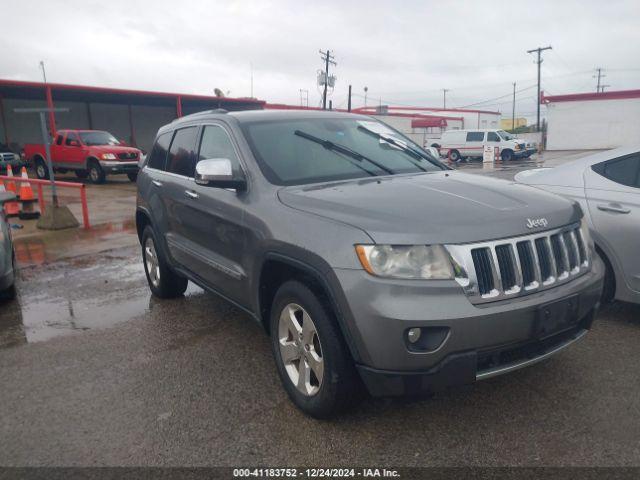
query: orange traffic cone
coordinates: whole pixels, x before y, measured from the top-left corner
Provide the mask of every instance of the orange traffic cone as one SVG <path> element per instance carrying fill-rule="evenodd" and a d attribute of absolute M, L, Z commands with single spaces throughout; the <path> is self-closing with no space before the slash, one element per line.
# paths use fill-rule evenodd
<path fill-rule="evenodd" d="M 17 195 L 17 192 L 15 182 L 12 180 L 8 180 L 5 182 L 6 186 L 6 191 L 8 191 L 12 192 Z M 13 174 L 12 168 L 10 164 L 8 164 L 7 167 L 7 176 L 11 177 L 15 176 Z"/>
<path fill-rule="evenodd" d="M 4 202 L 4 210 L 7 217 L 13 217 L 18 216 L 19 212 L 19 206 L 17 201 L 13 200 L 14 201 Z M 8 184 L 6 190 L 3 183 L 0 183 L 0 191 L 9 191 L 15 194 L 15 183 L 12 181 L 6 183 Z M 10 177 L 13 176 L 9 164 L 8 166 L 8 174 L 11 173 Z M 12 185 L 13 188 L 9 187 Z"/>
<path fill-rule="evenodd" d="M 21 204 L 21 208 L 19 212 L 19 219 L 36 219 L 40 217 L 40 212 L 36 211 L 34 207 L 36 200 L 30 182 L 21 182 L 19 190 L 19 199 Z M 25 167 L 22 167 L 21 174 L 22 179 L 28 180 L 28 175 Z"/>

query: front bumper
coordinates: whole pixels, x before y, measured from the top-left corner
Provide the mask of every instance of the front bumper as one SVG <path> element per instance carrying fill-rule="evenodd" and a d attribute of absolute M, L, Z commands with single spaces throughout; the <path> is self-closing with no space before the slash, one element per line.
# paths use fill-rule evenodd
<path fill-rule="evenodd" d="M 536 152 L 536 150 L 534 149 L 525 149 L 521 150 L 518 150 L 514 151 L 514 158 L 527 158 L 531 156 L 532 154 Z"/>
<path fill-rule="evenodd" d="M 377 278 L 357 270 L 336 270 L 336 274 L 347 299 L 348 307 L 347 314 L 343 314 L 350 338 L 356 347 L 359 373 L 372 395 L 399 395 L 438 390 L 449 386 L 473 383 L 477 380 L 523 367 L 548 357 L 584 334 L 589 327 L 598 307 L 604 273 L 604 268 L 600 259 L 594 255 L 591 270 L 573 281 L 555 288 L 514 299 L 474 306 L 455 282 L 390 281 Z M 539 306 L 573 296 L 577 297 L 577 325 L 544 340 L 537 340 L 534 334 Z M 415 327 L 447 330 L 443 340 L 429 351 L 412 351 L 405 340 L 407 330 Z"/>
<path fill-rule="evenodd" d="M 127 173 L 134 172 L 138 171 L 138 161 L 109 161 L 101 160 L 100 164 L 102 168 L 105 173 L 115 174 L 120 173 Z"/>

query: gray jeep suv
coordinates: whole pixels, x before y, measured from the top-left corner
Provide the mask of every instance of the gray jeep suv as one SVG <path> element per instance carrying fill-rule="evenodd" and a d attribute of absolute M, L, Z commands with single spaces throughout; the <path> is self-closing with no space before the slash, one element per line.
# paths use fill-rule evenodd
<path fill-rule="evenodd" d="M 326 417 L 354 403 L 363 384 L 372 395 L 409 395 L 435 391 L 495 376 L 545 359 L 583 336 L 590 327 L 602 289 L 603 269 L 576 203 L 523 185 L 452 171 L 403 135 L 370 117 L 332 112 L 282 111 L 208 112 L 183 117 L 160 129 L 155 144 L 138 176 L 137 226 L 147 278 L 153 294 L 165 298 L 183 295 L 189 280 L 225 298 L 247 312 L 270 333 L 277 368 L 285 389 L 297 407 L 316 417 Z"/>

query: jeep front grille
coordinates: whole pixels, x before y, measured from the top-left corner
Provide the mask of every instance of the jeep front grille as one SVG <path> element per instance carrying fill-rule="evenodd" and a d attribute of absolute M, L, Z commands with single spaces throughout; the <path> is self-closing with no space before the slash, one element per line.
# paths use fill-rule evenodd
<path fill-rule="evenodd" d="M 456 279 L 473 303 L 482 303 L 516 297 L 547 289 L 569 281 L 588 271 L 590 267 L 590 260 L 587 247 L 579 226 L 574 225 L 557 229 L 524 236 L 472 244 L 446 246 L 456 267 Z"/>

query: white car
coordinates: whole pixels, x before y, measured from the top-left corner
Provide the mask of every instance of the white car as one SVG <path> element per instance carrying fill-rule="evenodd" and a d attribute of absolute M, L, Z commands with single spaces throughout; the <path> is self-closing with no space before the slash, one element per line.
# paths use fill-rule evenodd
<path fill-rule="evenodd" d="M 515 175 L 516 181 L 534 186 L 569 198 L 579 202 L 588 220 L 597 251 L 603 259 L 607 267 L 603 296 L 603 300 L 608 301 L 616 299 L 640 304 L 640 146 L 620 148 L 587 156 L 554 168 L 543 168 L 525 171 Z"/>
<path fill-rule="evenodd" d="M 440 140 L 432 145 L 439 149 L 441 156 L 448 157 L 451 161 L 458 162 L 465 158 L 479 158 L 483 157 L 484 145 L 498 146 L 500 157 L 502 161 L 508 161 L 519 158 L 528 158 L 536 151 L 534 146 L 523 141 L 503 130 L 487 129 L 469 129 L 467 130 L 449 130 L 444 132 Z"/>

